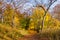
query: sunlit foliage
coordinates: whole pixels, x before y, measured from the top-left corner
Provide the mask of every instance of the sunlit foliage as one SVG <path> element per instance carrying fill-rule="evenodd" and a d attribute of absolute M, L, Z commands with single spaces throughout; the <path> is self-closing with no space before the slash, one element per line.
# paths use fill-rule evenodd
<path fill-rule="evenodd" d="M 30 29 L 39 29 L 39 31 L 42 26 L 42 19 L 44 14 L 44 10 L 41 8 L 36 7 L 33 11 L 33 13 L 31 17 L 30 24 Z M 46 29 L 52 27 L 56 27 L 54 26 L 58 27 L 60 27 L 56 25 L 59 25 L 60 22 L 57 22 L 59 21 L 53 18 L 52 17 L 49 13 L 48 11 L 44 19 L 44 25 L 43 29 Z"/>
<path fill-rule="evenodd" d="M 10 5 L 7 5 L 3 15 L 4 17 L 4 23 L 11 25 L 14 13 L 14 11 L 11 7 Z"/>

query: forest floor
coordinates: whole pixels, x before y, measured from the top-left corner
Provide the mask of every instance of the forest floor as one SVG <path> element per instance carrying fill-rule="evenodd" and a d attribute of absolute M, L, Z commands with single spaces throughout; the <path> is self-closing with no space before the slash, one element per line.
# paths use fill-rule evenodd
<path fill-rule="evenodd" d="M 59 34 L 60 36 L 60 28 L 56 27 L 58 28 L 53 28 L 50 30 L 51 29 L 46 29 L 45 31 L 45 29 L 41 31 L 40 32 L 40 33 L 33 34 L 27 35 L 23 35 L 25 36 L 18 39 L 19 40 L 60 40 L 59 38 L 60 38 Z"/>
<path fill-rule="evenodd" d="M 20 40 L 49 40 L 49 38 L 45 37 L 40 37 L 36 35 L 31 35 L 33 36 L 25 36 L 19 39 Z"/>

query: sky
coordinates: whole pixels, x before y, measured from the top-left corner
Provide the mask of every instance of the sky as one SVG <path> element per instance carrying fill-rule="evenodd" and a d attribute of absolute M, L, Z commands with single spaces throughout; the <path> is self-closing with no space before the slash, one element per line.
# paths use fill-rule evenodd
<path fill-rule="evenodd" d="M 49 3 L 49 1 L 47 0 L 14 0 L 14 1 L 16 5 L 16 7 L 19 3 L 21 7 L 22 5 L 22 12 L 23 12 L 33 7 L 34 5 L 35 7 L 38 3 L 40 5 L 41 4 L 46 6 L 47 7 Z M 59 4 L 60 2 L 60 0 L 56 0 L 58 1 L 56 2 L 50 7 L 50 11 L 54 9 L 53 8 L 57 5 L 55 4 Z M 12 0 L 5 0 L 5 2 L 9 4 L 11 1 Z"/>
<path fill-rule="evenodd" d="M 28 6 L 32 4 L 33 6 L 36 6 L 36 4 L 41 4 L 41 2 L 47 6 L 49 2 L 48 2 L 48 0 L 42 0 L 42 1 L 41 0 L 36 0 L 36 3 L 35 0 L 14 0 L 15 3 L 16 3 L 16 5 L 19 4 L 21 2 L 24 3 L 24 1 L 25 1 L 26 3 L 24 5 Z M 5 0 L 5 2 L 10 3 L 11 2 L 11 0 Z M 60 2 L 60 0 L 58 0 L 58 2 L 55 3 L 55 4 L 53 5 L 54 7 L 56 4 Z M 22 1 L 23 1 L 23 2 Z M 27 1 L 27 2 L 26 2 Z"/>
<path fill-rule="evenodd" d="M 52 12 L 54 7 L 58 4 L 60 4 L 60 0 L 59 0 L 53 4 L 50 8 L 51 13 Z"/>

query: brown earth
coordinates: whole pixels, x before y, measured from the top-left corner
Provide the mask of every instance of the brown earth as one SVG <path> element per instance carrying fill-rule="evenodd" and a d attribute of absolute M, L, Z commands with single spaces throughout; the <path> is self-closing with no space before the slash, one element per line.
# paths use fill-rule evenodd
<path fill-rule="evenodd" d="M 25 36 L 21 38 L 18 39 L 21 40 L 49 40 L 49 38 L 45 37 L 41 37 L 38 35 L 30 35 L 32 36 L 28 35 L 30 36 Z"/>

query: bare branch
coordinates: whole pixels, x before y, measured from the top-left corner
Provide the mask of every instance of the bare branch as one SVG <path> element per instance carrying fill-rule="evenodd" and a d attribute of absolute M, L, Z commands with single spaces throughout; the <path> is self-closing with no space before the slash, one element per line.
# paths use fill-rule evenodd
<path fill-rule="evenodd" d="M 44 17 L 43 15 L 42 26 L 41 31 L 44 26 L 44 19 L 48 11 L 53 3 L 57 1 L 58 0 L 55 0 L 52 4 L 52 0 L 51 0 L 50 4 L 46 11 L 45 12 Z"/>
<path fill-rule="evenodd" d="M 52 2 L 52 0 L 50 2 L 50 4 L 48 8 L 47 7 L 46 13 L 47 13 L 49 9 L 52 5 L 52 4 L 58 0 L 54 0 L 56 1 Z"/>

